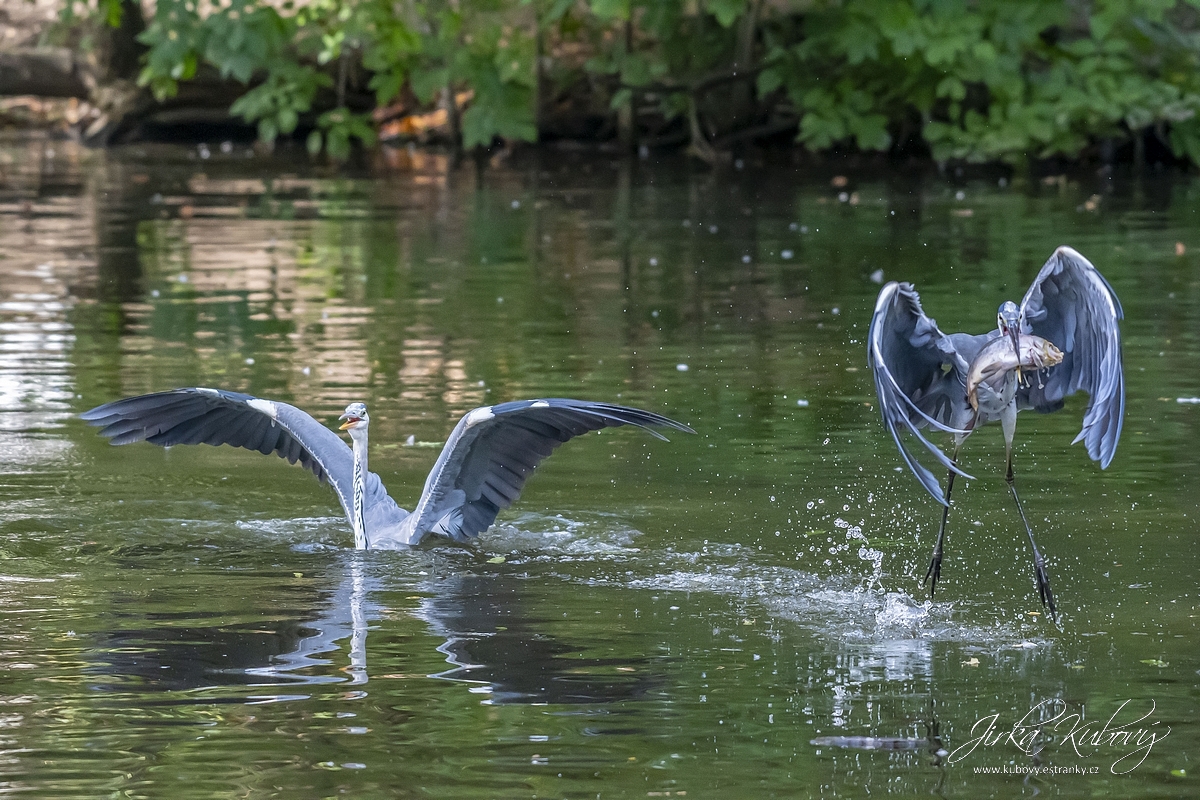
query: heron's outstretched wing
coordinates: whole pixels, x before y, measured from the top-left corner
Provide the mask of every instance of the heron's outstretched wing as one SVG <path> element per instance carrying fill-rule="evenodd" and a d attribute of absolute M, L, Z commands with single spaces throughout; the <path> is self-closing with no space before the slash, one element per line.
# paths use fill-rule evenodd
<path fill-rule="evenodd" d="M 230 445 L 282 457 L 293 463 L 298 462 L 323 482 L 333 486 L 347 515 L 352 505 L 353 454 L 349 446 L 334 433 L 305 412 L 285 403 L 257 398 L 247 394 L 207 388 L 182 388 L 127 398 L 96 407 L 79 415 L 88 423 L 102 428 L 100 433 L 116 445 L 145 441 L 165 447 L 181 444 Z M 365 507 L 390 500 L 379 478 L 371 472 L 367 479 Z"/>
<path fill-rule="evenodd" d="M 648 430 L 653 436 L 664 438 L 652 428 L 659 427 L 692 433 L 689 427 L 658 414 L 618 405 L 563 399 L 544 399 L 509 402 L 470 411 L 455 427 L 427 479 L 421 499 L 398 533 L 405 543 L 415 543 L 427 533 L 436 533 L 463 541 L 489 528 L 500 510 L 515 502 L 532 470 L 558 446 L 576 436 L 606 427 L 632 425 Z"/>
<path fill-rule="evenodd" d="M 881 290 L 869 328 L 868 363 L 872 369 L 882 417 L 906 464 L 931 495 L 941 503 L 945 503 L 938 479 L 908 451 L 901 436 L 901 431 L 908 431 L 945 467 L 966 477 L 941 450 L 920 432 L 921 428 L 930 427 L 950 433 L 966 433 L 952 427 L 957 409 L 967 404 L 965 381 L 969 364 L 958 351 L 952 338 L 940 331 L 934 320 L 924 314 L 917 293 L 911 284 L 890 282 Z"/>
<path fill-rule="evenodd" d="M 1046 338 L 1064 352 L 1063 362 L 1040 377 L 1029 376 L 1029 386 L 1021 388 L 1018 395 L 1019 407 L 1050 411 L 1061 408 L 1065 397 L 1079 390 L 1087 392 L 1090 398 L 1081 431 L 1073 443 L 1084 439 L 1089 456 L 1106 468 L 1113 458 L 1122 427 L 1125 403 L 1121 337 L 1118 322 L 1123 316 L 1122 308 L 1111 286 L 1087 259 L 1070 247 L 1062 246 L 1057 249 L 1042 268 L 1022 301 L 1021 310 L 1029 332 Z"/>

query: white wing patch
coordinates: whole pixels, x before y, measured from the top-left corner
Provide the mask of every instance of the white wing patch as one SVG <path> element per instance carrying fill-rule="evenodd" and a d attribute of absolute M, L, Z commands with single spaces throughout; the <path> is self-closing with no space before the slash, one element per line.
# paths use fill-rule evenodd
<path fill-rule="evenodd" d="M 466 423 L 468 428 L 491 420 L 495 416 L 490 407 L 481 407 L 469 412 L 466 418 Z"/>
<path fill-rule="evenodd" d="M 549 407 L 549 403 L 543 400 L 534 401 L 531 405 L 531 407 L 536 408 L 542 408 Z"/>
<path fill-rule="evenodd" d="M 880 293 L 875 308 L 875 313 L 878 314 L 887 304 L 898 289 L 898 282 L 890 282 Z"/>
<path fill-rule="evenodd" d="M 1100 278 L 1094 268 L 1087 273 L 1088 280 L 1093 286 L 1096 292 L 1103 298 L 1107 305 L 1111 318 L 1115 320 L 1119 318 L 1111 294 Z"/>
<path fill-rule="evenodd" d="M 275 404 L 270 401 L 256 398 L 247 401 L 247 405 L 264 414 L 273 420 L 277 419 L 277 410 Z"/>

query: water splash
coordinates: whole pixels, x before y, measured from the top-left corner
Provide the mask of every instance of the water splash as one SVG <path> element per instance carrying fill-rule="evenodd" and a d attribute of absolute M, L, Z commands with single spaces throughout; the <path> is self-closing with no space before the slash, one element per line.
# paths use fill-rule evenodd
<path fill-rule="evenodd" d="M 623 563 L 638 556 L 642 551 L 632 543 L 643 534 L 639 531 L 624 525 L 617 515 L 592 514 L 576 519 L 559 514 L 550 515 L 527 512 L 519 515 L 513 521 L 497 524 L 480 536 L 479 543 L 483 550 L 505 555 L 509 560 L 521 563 L 595 561 Z"/>
<path fill-rule="evenodd" d="M 835 526 L 846 531 L 847 545 L 856 540 L 863 543 L 858 549 L 857 555 L 861 560 L 870 562 L 872 566 L 872 572 L 864 587 L 869 589 L 880 584 L 883 572 L 883 552 L 869 546 L 869 542 L 859 526 L 855 526 L 838 517 L 834 522 Z"/>

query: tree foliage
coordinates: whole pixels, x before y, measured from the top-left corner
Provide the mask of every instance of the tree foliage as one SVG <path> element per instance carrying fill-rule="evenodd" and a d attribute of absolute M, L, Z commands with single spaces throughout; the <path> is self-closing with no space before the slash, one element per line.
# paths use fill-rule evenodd
<path fill-rule="evenodd" d="M 343 158 L 354 140 L 374 141 L 372 118 L 346 100 L 348 87 L 367 91 L 376 107 L 406 95 L 448 108 L 463 146 L 487 145 L 496 139 L 537 140 L 543 111 L 557 96 L 585 91 L 644 136 L 675 126 L 703 146 L 791 129 L 801 144 L 814 152 L 847 146 L 865 150 L 923 147 L 935 158 L 975 161 L 1077 156 L 1098 143 L 1140 143 L 1153 136 L 1180 157 L 1200 164 L 1200 0 L 1087 0 L 1062 4 L 1033 0 L 322 0 L 158 0 L 141 39 L 148 49 L 139 81 L 162 99 L 206 68 L 247 87 L 230 110 L 256 126 L 264 141 L 307 127 L 309 148 Z M 119 20 L 121 0 L 76 0 L 113 25 Z M 459 120 L 454 98 L 465 90 L 473 97 Z"/>

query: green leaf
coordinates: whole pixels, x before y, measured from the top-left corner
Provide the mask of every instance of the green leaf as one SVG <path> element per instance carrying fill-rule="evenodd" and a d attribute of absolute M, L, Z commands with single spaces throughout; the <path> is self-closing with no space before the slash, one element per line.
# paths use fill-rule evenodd
<path fill-rule="evenodd" d="M 160 102 L 175 96 L 178 90 L 178 82 L 168 76 L 156 74 L 152 67 L 147 66 L 140 72 L 137 83 L 142 86 L 149 86 L 154 97 Z"/>
<path fill-rule="evenodd" d="M 962 81 L 957 77 L 951 75 L 942 79 L 938 84 L 935 93 L 937 97 L 942 97 L 949 98 L 956 101 L 962 101 L 966 96 L 966 88 Z"/>
<path fill-rule="evenodd" d="M 101 0 L 102 10 L 105 21 L 111 28 L 119 28 L 123 15 L 123 9 L 121 4 L 121 0 Z"/>
<path fill-rule="evenodd" d="M 610 103 L 610 109 L 616 110 L 630 102 L 634 92 L 628 88 L 623 88 L 615 92 Z"/>
<path fill-rule="evenodd" d="M 705 6 L 714 16 L 723 28 L 729 28 L 741 16 L 745 9 L 745 0 L 706 0 Z"/>
<path fill-rule="evenodd" d="M 777 68 L 767 68 L 758 74 L 756 81 L 756 86 L 759 97 L 764 97 L 770 94 L 783 85 L 783 78 Z"/>
<path fill-rule="evenodd" d="M 295 129 L 298 123 L 298 114 L 294 108 L 285 107 L 280 110 L 278 114 L 278 126 L 281 133 L 287 135 L 292 133 Z"/>
<path fill-rule="evenodd" d="M 322 133 L 318 130 L 311 131 L 306 140 L 306 148 L 310 155 L 315 156 L 321 152 L 323 141 Z"/>
<path fill-rule="evenodd" d="M 625 20 L 629 19 L 630 13 L 630 0 L 590 0 L 589 4 L 594 15 L 602 21 Z"/>
<path fill-rule="evenodd" d="M 858 147 L 863 150 L 875 150 L 880 151 L 887 150 L 891 143 L 891 138 L 887 130 L 887 117 L 881 114 L 870 114 L 852 118 L 849 125 L 850 131 L 854 136 Z"/>
<path fill-rule="evenodd" d="M 1189 120 L 1173 124 L 1170 129 L 1170 142 L 1173 153 L 1178 157 L 1186 158 L 1194 164 L 1200 164 L 1200 121 L 1194 118 Z"/>
<path fill-rule="evenodd" d="M 640 54 L 632 54 L 622 59 L 620 72 L 622 80 L 625 84 L 632 86 L 644 86 L 652 82 L 652 71 L 650 59 Z"/>
<path fill-rule="evenodd" d="M 377 72 L 369 82 L 368 87 L 375 92 L 376 104 L 380 106 L 385 106 L 400 93 L 404 83 L 405 73 L 399 70 L 384 72 Z"/>
<path fill-rule="evenodd" d="M 868 61 L 876 61 L 879 57 L 879 47 L 880 37 L 878 29 L 874 26 L 861 21 L 851 19 L 838 34 L 837 39 L 838 44 L 845 54 L 849 63 L 853 65 Z"/>
<path fill-rule="evenodd" d="M 476 95 L 473 103 L 462 116 L 463 146 L 469 148 L 479 145 L 486 146 L 497 136 L 527 141 L 536 141 L 537 132 L 533 117 L 532 92 L 528 87 L 517 84 L 500 82 L 494 72 L 489 75 L 485 73 L 480 74 L 481 81 L 476 85 Z"/>
<path fill-rule="evenodd" d="M 264 142 L 269 143 L 274 142 L 278 134 L 278 129 L 274 120 L 267 118 L 259 120 L 258 127 L 258 137 Z"/>
<path fill-rule="evenodd" d="M 189 80 L 195 76 L 197 65 L 197 58 L 195 53 L 189 52 L 184 55 L 182 59 L 171 68 L 170 73 L 171 79 L 178 81 L 182 80 L 184 81 Z"/>
<path fill-rule="evenodd" d="M 415 69 L 410 76 L 410 83 L 416 97 L 423 103 L 431 102 L 437 93 L 448 85 L 449 69 L 444 67 L 429 69 Z"/>
<path fill-rule="evenodd" d="M 837 117 L 827 116 L 814 112 L 810 112 L 802 115 L 798 137 L 810 150 L 826 149 L 846 137 L 845 127 Z"/>
<path fill-rule="evenodd" d="M 335 127 L 330 129 L 327 136 L 327 152 L 331 158 L 340 161 L 348 159 L 351 150 L 349 137 L 344 129 L 339 127 Z"/>

